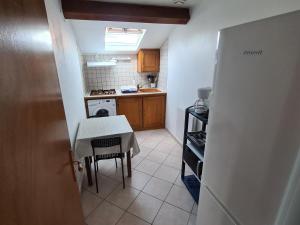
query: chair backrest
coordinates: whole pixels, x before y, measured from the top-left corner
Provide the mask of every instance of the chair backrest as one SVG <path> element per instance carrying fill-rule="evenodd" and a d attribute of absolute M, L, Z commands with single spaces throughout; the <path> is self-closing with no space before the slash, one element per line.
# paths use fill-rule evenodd
<path fill-rule="evenodd" d="M 116 137 L 112 138 L 96 139 L 91 140 L 92 149 L 93 148 L 103 148 L 115 146 L 117 145 L 121 145 L 121 137 Z"/>

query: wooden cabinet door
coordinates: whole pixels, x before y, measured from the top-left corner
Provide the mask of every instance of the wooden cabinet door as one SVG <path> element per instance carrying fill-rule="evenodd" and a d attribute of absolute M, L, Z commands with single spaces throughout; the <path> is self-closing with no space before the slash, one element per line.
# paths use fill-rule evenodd
<path fill-rule="evenodd" d="M 159 49 L 157 50 L 141 50 L 138 55 L 138 72 L 152 72 L 156 73 L 159 72 L 160 68 L 160 51 Z"/>
<path fill-rule="evenodd" d="M 0 100 L 1 104 L 0 117 L 0 163 L 1 173 L 0 178 L 1 182 L 0 189 L 0 206 L 1 224 L 10 225 L 52 225 L 56 224 L 73 225 L 83 225 L 84 223 L 78 188 L 74 176 L 73 166 L 70 160 L 70 144 L 60 89 L 52 47 L 48 40 L 50 36 L 44 1 L 40 0 L 17 1 L 1 0 L 0 7 L 1 20 L 0 41 L 1 50 L 0 59 Z"/>
<path fill-rule="evenodd" d="M 146 129 L 151 129 L 164 128 L 165 124 L 165 96 L 160 95 L 158 96 L 147 96 L 143 97 L 143 128 Z"/>
<path fill-rule="evenodd" d="M 143 116 L 142 107 L 142 97 L 123 97 L 117 99 L 117 109 L 118 115 L 125 115 L 131 126 L 134 130 L 141 130 L 142 128 L 142 114 Z"/>
<path fill-rule="evenodd" d="M 144 52 L 143 67 L 143 72 L 159 72 L 160 57 L 159 52 L 160 51 L 154 50 L 149 50 Z"/>

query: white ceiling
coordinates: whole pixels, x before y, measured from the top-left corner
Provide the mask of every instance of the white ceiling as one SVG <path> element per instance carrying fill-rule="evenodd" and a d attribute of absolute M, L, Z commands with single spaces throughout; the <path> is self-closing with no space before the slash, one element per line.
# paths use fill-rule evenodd
<path fill-rule="evenodd" d="M 160 48 L 167 39 L 172 30 L 178 25 L 155 24 L 143 23 L 138 23 L 116 22 L 95 21 L 81 20 L 70 20 L 73 27 L 78 44 L 80 49 L 83 54 L 104 53 L 126 53 L 124 52 L 105 52 L 104 48 L 104 44 L 105 28 L 110 27 L 135 28 L 146 29 L 146 32 L 142 41 L 139 48 Z"/>
<path fill-rule="evenodd" d="M 104 51 L 104 44 L 105 28 L 108 27 L 136 28 L 147 29 L 146 33 L 140 45 L 140 48 L 160 48 L 167 39 L 173 29 L 177 26 L 183 26 L 181 25 L 153 24 L 147 23 L 139 23 L 117 22 L 96 21 L 80 20 L 70 20 L 74 29 L 78 44 L 80 49 L 82 53 L 86 53 L 90 54 L 97 53 L 109 53 Z M 173 2 L 173 0 L 94 0 L 97 1 L 128 3 L 142 4 L 164 6 L 176 6 Z M 183 7 L 187 7 L 191 8 L 197 4 L 199 4 L 201 0 L 187 0 Z M 126 53 L 124 52 L 117 52 L 120 53 Z M 115 52 L 109 52 L 112 53 L 117 53 Z"/>
<path fill-rule="evenodd" d="M 151 5 L 166 6 L 173 6 L 175 7 L 178 6 L 173 3 L 173 0 L 93 0 L 96 1 L 112 2 L 125 3 L 143 4 Z M 198 3 L 201 0 L 187 0 L 185 4 L 182 6 L 180 7 L 191 7 Z"/>

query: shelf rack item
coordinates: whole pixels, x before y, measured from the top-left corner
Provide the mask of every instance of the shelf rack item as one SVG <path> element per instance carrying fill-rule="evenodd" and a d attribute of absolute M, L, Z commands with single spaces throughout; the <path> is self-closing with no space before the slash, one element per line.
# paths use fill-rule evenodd
<path fill-rule="evenodd" d="M 206 138 L 206 126 L 208 122 L 208 113 L 197 113 L 192 105 L 186 109 L 185 114 L 185 122 L 184 133 L 183 148 L 182 163 L 181 174 L 181 178 L 186 187 L 196 202 L 198 202 L 200 189 L 201 180 L 204 157 Z M 191 115 L 202 122 L 201 131 L 188 131 L 189 121 L 190 115 Z M 192 175 L 185 176 L 185 167 L 186 165 L 190 167 L 193 172 Z"/>

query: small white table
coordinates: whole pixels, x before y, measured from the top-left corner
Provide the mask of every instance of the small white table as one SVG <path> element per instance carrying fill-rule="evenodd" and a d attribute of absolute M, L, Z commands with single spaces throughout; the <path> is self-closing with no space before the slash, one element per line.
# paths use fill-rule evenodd
<path fill-rule="evenodd" d="M 75 150 L 74 154 L 76 161 L 84 157 L 89 185 L 92 185 L 91 169 L 90 166 L 91 162 L 90 157 L 93 156 L 93 151 L 91 145 L 91 140 L 98 138 L 104 138 L 115 137 L 117 136 L 122 138 L 122 148 L 126 154 L 127 158 L 127 162 L 128 176 L 131 177 L 131 148 L 134 156 L 140 152 L 139 146 L 134 133 L 132 129 L 125 116 L 121 115 L 122 116 L 115 116 L 95 118 L 85 119 L 80 122 L 75 145 Z M 97 149 L 96 154 L 102 154 L 119 153 L 119 148 L 115 147 L 108 148 Z"/>

